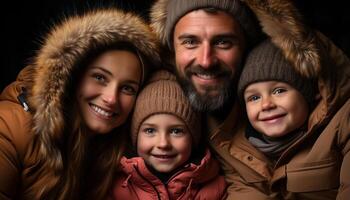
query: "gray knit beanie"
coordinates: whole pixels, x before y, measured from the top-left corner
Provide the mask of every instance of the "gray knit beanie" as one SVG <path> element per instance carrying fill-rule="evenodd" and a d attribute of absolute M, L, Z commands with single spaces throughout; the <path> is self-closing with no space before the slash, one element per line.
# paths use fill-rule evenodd
<path fill-rule="evenodd" d="M 147 84 L 142 90 L 138 96 L 132 118 L 131 129 L 131 135 L 132 143 L 136 148 L 137 141 L 137 137 L 141 124 L 149 117 L 156 114 L 171 114 L 176 116 L 181 119 L 187 126 L 188 130 L 191 134 L 193 141 L 194 147 L 198 147 L 201 135 L 201 124 L 200 113 L 194 111 L 191 106 L 189 101 L 176 80 L 175 76 L 167 71 L 161 70 L 162 71 L 155 72 L 150 79 Z"/>
<path fill-rule="evenodd" d="M 238 86 L 238 95 L 240 99 L 243 103 L 244 93 L 245 89 L 251 84 L 253 83 L 265 81 L 279 81 L 284 82 L 290 85 L 300 92 L 304 97 L 310 106 L 312 106 L 314 102 L 316 91 L 315 80 L 304 77 L 295 70 L 291 63 L 287 61 L 281 50 L 277 47 L 268 39 L 263 42 L 253 49 L 249 54 L 246 60 L 245 65 L 241 74 Z"/>
<path fill-rule="evenodd" d="M 247 40 L 248 42 L 256 40 L 258 33 L 258 24 L 255 17 L 249 9 L 239 0 L 169 0 L 167 7 L 167 16 L 165 30 L 166 39 L 169 47 L 172 47 L 173 35 L 173 31 L 175 26 L 179 19 L 188 13 L 192 11 L 204 8 L 216 8 L 224 11 L 230 14 L 238 21 L 246 35 L 248 39 Z"/>

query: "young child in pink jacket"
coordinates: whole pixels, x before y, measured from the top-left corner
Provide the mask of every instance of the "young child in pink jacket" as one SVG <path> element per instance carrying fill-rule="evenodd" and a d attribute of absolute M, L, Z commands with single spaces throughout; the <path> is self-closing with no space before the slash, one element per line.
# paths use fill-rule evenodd
<path fill-rule="evenodd" d="M 223 199 L 225 195 L 226 185 L 223 176 L 219 176 L 219 166 L 217 162 L 213 157 L 208 149 L 203 148 L 203 142 L 200 147 L 201 137 L 201 123 L 200 114 L 193 110 L 177 82 L 175 76 L 166 71 L 159 71 L 154 74 L 147 85 L 140 93 L 136 102 L 134 113 L 132 118 L 131 133 L 132 142 L 137 151 L 137 156 L 129 158 L 125 157 L 121 158 L 121 171 L 115 183 L 112 194 L 114 199 L 127 199 L 131 200 L 136 199 L 149 200 L 186 199 Z"/>

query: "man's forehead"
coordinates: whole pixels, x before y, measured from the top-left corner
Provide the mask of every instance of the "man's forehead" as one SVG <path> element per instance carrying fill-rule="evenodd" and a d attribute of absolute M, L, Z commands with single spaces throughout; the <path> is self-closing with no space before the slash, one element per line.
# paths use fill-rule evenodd
<path fill-rule="evenodd" d="M 205 12 L 204 10 L 195 10 L 188 13 L 179 20 L 176 25 L 174 34 L 177 38 L 180 35 L 186 35 L 186 36 L 207 34 L 211 36 L 220 35 L 230 35 L 237 34 L 241 31 L 239 25 L 234 18 L 230 15 L 222 11 L 218 12 L 214 14 Z"/>

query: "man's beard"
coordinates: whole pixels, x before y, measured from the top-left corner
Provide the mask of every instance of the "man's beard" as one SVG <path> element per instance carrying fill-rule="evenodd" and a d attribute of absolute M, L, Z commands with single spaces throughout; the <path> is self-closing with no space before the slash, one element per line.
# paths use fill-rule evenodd
<path fill-rule="evenodd" d="M 205 112 L 217 112 L 224 108 L 226 104 L 227 105 L 234 95 L 234 79 L 232 73 L 233 73 L 229 68 L 220 64 L 212 66 L 208 69 L 204 69 L 200 66 L 190 66 L 185 69 L 185 75 L 180 75 L 178 71 L 176 72 L 179 83 L 184 91 L 190 102 L 193 108 L 198 111 Z M 204 94 L 200 94 L 196 89 L 191 80 L 191 76 L 195 74 L 202 74 L 207 75 L 216 76 L 221 79 L 221 84 L 213 86 L 208 86 L 204 88 L 205 92 Z M 215 92 L 215 95 L 210 95 L 211 92 Z"/>

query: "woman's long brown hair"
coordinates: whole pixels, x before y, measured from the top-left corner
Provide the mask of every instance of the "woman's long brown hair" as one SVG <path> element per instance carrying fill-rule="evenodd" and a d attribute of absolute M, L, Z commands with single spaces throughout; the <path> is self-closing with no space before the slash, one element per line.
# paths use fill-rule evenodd
<path fill-rule="evenodd" d="M 34 174 L 36 178 L 31 185 L 24 188 L 30 188 L 24 194 L 24 199 L 56 199 L 60 200 L 91 199 L 105 199 L 107 196 L 118 169 L 120 159 L 123 154 L 126 143 L 126 131 L 129 125 L 128 121 L 121 126 L 111 131 L 111 133 L 91 136 L 87 133 L 87 129 L 83 124 L 76 104 L 75 95 L 77 83 L 85 69 L 80 68 L 72 76 L 71 83 L 67 84 L 67 92 L 63 109 L 64 117 L 64 123 L 53 137 L 44 133 L 35 135 L 32 143 L 29 148 L 30 153 L 26 155 L 25 159 L 27 163 L 33 163 L 32 167 L 24 172 L 24 175 L 29 177 Z M 135 48 L 130 46 L 130 44 L 119 43 L 111 46 L 94 49 L 91 53 L 86 56 L 87 59 L 81 61 L 80 65 L 85 65 L 102 53 L 111 49 L 124 50 L 128 50 L 136 54 Z"/>

